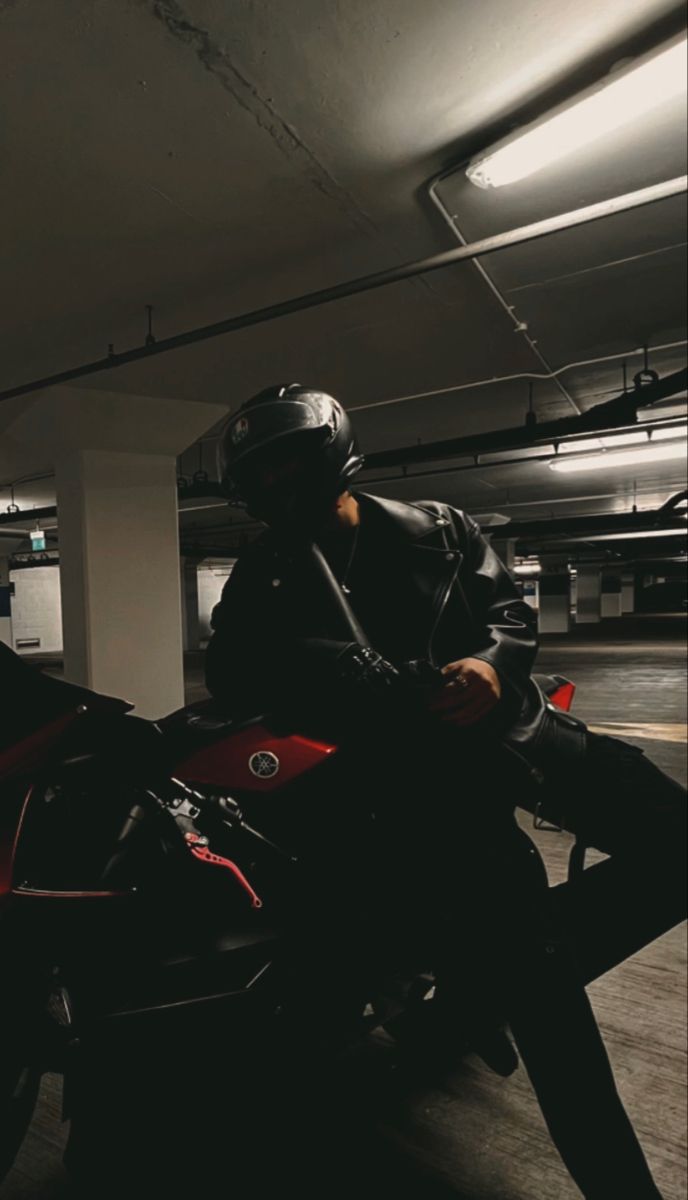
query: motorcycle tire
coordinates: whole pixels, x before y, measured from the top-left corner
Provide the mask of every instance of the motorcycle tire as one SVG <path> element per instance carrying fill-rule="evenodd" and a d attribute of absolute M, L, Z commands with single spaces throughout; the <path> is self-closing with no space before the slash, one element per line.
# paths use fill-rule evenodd
<path fill-rule="evenodd" d="M 30 1125 L 36 1108 L 42 1073 L 40 1067 L 9 1063 L 0 1065 L 0 1184 L 5 1179 L 15 1161 Z"/>

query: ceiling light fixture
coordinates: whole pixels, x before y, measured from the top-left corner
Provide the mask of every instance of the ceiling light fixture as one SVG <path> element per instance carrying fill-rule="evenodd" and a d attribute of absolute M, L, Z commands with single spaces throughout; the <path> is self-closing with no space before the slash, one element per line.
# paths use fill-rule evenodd
<path fill-rule="evenodd" d="M 550 469 L 562 473 L 569 473 L 594 470 L 608 470 L 613 468 L 686 458 L 686 439 L 673 443 L 666 443 L 659 445 L 648 444 L 642 447 L 625 450 L 601 451 L 594 455 L 576 456 L 568 454 L 564 457 L 556 457 L 548 463 Z"/>
<path fill-rule="evenodd" d="M 514 574 L 525 577 L 531 577 L 539 575 L 542 570 L 541 564 L 538 562 L 523 562 L 515 565 L 512 570 Z"/>
<path fill-rule="evenodd" d="M 660 441 L 675 440 L 685 438 L 688 434 L 688 428 L 685 423 L 668 426 L 640 426 L 635 430 L 619 434 L 601 435 L 596 438 L 588 438 L 563 442 L 559 445 L 559 453 L 572 454 L 603 449 L 612 450 L 626 446 L 636 445 L 647 446 L 649 437 L 653 443 Z"/>
<path fill-rule="evenodd" d="M 688 41 L 683 37 L 650 54 L 635 60 L 627 67 L 618 69 L 574 100 L 554 110 L 542 119 L 509 136 L 472 160 L 466 171 L 469 181 L 482 188 L 495 188 L 519 181 L 641 116 L 686 91 L 687 53 Z"/>
<path fill-rule="evenodd" d="M 676 527 L 667 529 L 651 529 L 602 534 L 586 534 L 584 539 L 588 542 L 614 541 L 663 538 L 668 537 L 684 537 L 688 535 L 688 528 Z"/>

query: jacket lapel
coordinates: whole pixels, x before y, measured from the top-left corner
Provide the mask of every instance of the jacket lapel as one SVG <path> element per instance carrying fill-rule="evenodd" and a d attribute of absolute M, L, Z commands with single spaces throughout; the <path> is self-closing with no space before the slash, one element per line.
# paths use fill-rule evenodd
<path fill-rule="evenodd" d="M 401 552 L 408 555 L 408 565 L 411 585 L 422 601 L 423 611 L 427 613 L 427 655 L 432 660 L 433 638 L 464 557 L 456 544 L 456 537 L 450 520 L 444 513 L 442 505 L 405 503 L 363 493 L 355 493 L 364 505 L 373 505 L 389 524 L 390 535 L 399 541 Z"/>

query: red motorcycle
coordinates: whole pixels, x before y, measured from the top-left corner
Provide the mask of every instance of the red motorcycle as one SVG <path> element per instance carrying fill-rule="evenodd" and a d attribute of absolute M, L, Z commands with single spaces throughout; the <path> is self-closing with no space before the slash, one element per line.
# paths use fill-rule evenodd
<path fill-rule="evenodd" d="M 0 672 L 6 713 L 0 740 L 0 956 L 4 977 L 0 994 L 0 1182 L 10 1169 L 30 1123 L 44 1071 L 65 1073 L 66 1116 L 88 1102 L 88 1080 L 101 1047 L 161 1043 L 212 1029 L 229 1044 L 240 1026 L 243 1039 L 289 1021 L 315 1041 L 339 1044 L 382 1025 L 390 1028 L 433 989 L 432 966 L 401 940 L 380 935 L 369 895 L 351 897 L 351 851 L 365 837 L 366 805 L 352 806 L 352 779 L 339 746 L 285 729 L 265 718 L 233 723 L 210 701 L 189 706 L 155 724 L 131 715 L 130 705 L 42 675 L 0 645 Z M 541 680 L 554 703 L 568 709 L 575 688 L 565 679 Z M 336 846 L 325 873 L 312 867 Z"/>

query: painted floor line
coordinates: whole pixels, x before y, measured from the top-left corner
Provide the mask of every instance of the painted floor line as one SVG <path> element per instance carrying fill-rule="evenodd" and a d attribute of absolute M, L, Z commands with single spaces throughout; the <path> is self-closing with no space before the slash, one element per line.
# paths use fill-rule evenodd
<path fill-rule="evenodd" d="M 607 735 L 679 743 L 686 743 L 688 739 L 688 726 L 684 723 L 621 723 L 609 722 L 604 724 L 591 724 L 587 727 L 593 732 Z"/>

